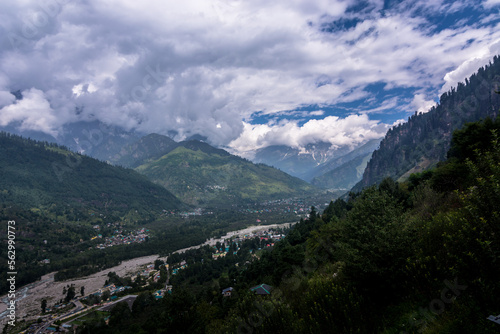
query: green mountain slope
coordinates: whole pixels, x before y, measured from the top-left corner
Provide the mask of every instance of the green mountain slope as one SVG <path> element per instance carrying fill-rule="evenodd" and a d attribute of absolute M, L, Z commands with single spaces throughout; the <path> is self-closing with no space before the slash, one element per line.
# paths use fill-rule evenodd
<path fill-rule="evenodd" d="M 215 148 L 205 143 L 196 141 L 179 142 L 179 147 L 158 159 L 144 164 L 135 169 L 156 183 L 163 186 L 185 202 L 198 205 L 230 205 L 244 202 L 298 196 L 306 194 L 317 189 L 306 182 L 273 168 L 261 164 L 257 165 L 238 157 L 234 156 L 223 150 Z"/>
<path fill-rule="evenodd" d="M 367 154 L 358 156 L 357 157 L 326 173 L 313 179 L 312 184 L 325 189 L 336 189 L 349 190 L 360 181 L 368 162 L 372 155 L 372 152 Z"/>
<path fill-rule="evenodd" d="M 152 183 L 143 176 L 132 170 L 112 166 L 89 157 L 76 154 L 56 145 L 26 139 L 5 133 L 0 133 L 0 169 L 2 177 L 0 181 L 0 203 L 11 203 L 25 208 L 54 207 L 76 208 L 81 210 L 94 209 L 107 214 L 115 214 L 122 217 L 128 213 L 143 212 L 159 212 L 164 209 L 176 209 L 181 205 L 180 201 L 168 191 Z"/>
<path fill-rule="evenodd" d="M 365 187 L 378 183 L 386 177 L 398 179 L 404 175 L 409 175 L 408 171 L 415 172 L 421 171 L 436 165 L 438 161 L 443 161 L 450 146 L 450 141 L 454 130 L 458 129 L 468 122 L 478 121 L 487 117 L 497 117 L 500 106 L 500 95 L 494 93 L 499 90 L 500 72 L 500 57 L 496 56 L 491 64 L 479 70 L 463 83 L 459 83 L 457 87 L 441 96 L 439 105 L 433 108 L 427 113 L 411 116 L 407 123 L 401 124 L 389 130 L 382 142 L 379 149 L 375 151 L 365 170 L 362 181 L 357 184 L 354 190 L 358 191 Z"/>
<path fill-rule="evenodd" d="M 117 155 L 110 157 L 109 161 L 114 164 L 126 167 L 135 168 L 149 160 L 155 160 L 166 154 L 177 147 L 178 143 L 166 136 L 155 134 L 150 134 L 143 137 L 135 143 L 124 146 Z"/>

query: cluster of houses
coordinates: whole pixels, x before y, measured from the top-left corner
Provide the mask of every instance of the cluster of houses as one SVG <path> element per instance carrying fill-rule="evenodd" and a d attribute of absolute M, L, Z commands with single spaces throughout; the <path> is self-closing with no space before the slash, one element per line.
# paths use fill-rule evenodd
<path fill-rule="evenodd" d="M 172 274 L 174 275 L 178 273 L 178 271 L 184 269 L 188 267 L 188 265 L 184 259 L 183 261 L 181 261 L 178 268 L 176 268 L 172 269 Z"/>
<path fill-rule="evenodd" d="M 102 296 L 104 292 L 108 291 L 111 296 L 110 298 L 111 300 L 116 299 L 116 296 L 112 296 L 118 293 L 132 288 L 133 287 L 127 286 L 117 286 L 114 284 L 110 284 L 103 287 L 103 288 L 92 294 L 100 297 Z"/>
<path fill-rule="evenodd" d="M 149 236 L 147 233 L 150 231 L 143 228 L 142 229 L 133 231 L 128 234 L 121 234 L 124 232 L 120 230 L 116 230 L 114 236 L 104 238 L 104 242 L 95 247 L 99 249 L 104 249 L 108 247 L 112 247 L 118 245 L 137 243 L 141 243 L 146 241 Z M 98 236 L 92 238 L 92 240 L 98 238 L 102 238 L 102 234 L 98 234 Z"/>
<path fill-rule="evenodd" d="M 252 214 L 276 212 L 281 213 L 288 213 L 303 214 L 308 212 L 310 208 L 310 204 L 306 204 L 306 203 L 303 199 L 295 198 L 291 198 L 287 199 L 269 200 L 260 203 L 253 208 L 249 208 L 238 210 L 242 213 L 254 213 Z"/>
<path fill-rule="evenodd" d="M 161 289 L 153 293 L 153 295 L 155 298 L 156 299 L 162 299 L 168 292 L 168 294 L 172 294 L 172 285 L 166 285 L 164 289 Z"/>
<path fill-rule="evenodd" d="M 154 264 L 150 264 L 146 266 L 146 268 L 137 273 L 137 276 L 149 277 L 152 274 L 150 273 L 155 273 L 156 275 L 157 271 L 154 268 Z"/>
<path fill-rule="evenodd" d="M 221 247 L 217 249 L 217 245 L 212 247 L 215 249 L 215 253 L 211 255 L 213 259 L 217 259 L 225 256 L 229 253 L 231 244 L 235 244 L 235 248 L 233 248 L 233 254 L 236 254 L 240 249 L 240 245 L 244 240 L 248 240 L 258 238 L 263 243 L 263 247 L 273 247 L 275 242 L 280 240 L 284 238 L 285 234 L 275 232 L 272 230 L 261 230 L 250 233 L 242 235 L 236 237 L 231 239 L 228 244 L 223 243 Z M 250 250 L 251 254 L 254 250 Z"/>
<path fill-rule="evenodd" d="M 261 296 L 271 295 L 273 287 L 269 285 L 265 284 L 261 284 L 248 289 L 256 295 L 263 295 Z M 229 287 L 227 288 L 222 290 L 222 293 L 223 297 L 231 297 L 235 293 L 235 289 L 233 287 Z"/>

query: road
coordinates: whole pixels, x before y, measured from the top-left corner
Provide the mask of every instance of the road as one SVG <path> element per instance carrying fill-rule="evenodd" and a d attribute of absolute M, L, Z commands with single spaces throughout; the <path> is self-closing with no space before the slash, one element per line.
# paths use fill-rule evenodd
<path fill-rule="evenodd" d="M 61 319 L 63 319 L 76 313 L 86 308 L 81 302 L 80 299 L 87 297 L 85 296 L 76 299 L 71 302 L 77 307 L 64 314 L 57 317 L 57 318 L 53 319 L 46 323 L 35 331 L 35 334 L 39 334 L 42 333 L 55 322 Z"/>

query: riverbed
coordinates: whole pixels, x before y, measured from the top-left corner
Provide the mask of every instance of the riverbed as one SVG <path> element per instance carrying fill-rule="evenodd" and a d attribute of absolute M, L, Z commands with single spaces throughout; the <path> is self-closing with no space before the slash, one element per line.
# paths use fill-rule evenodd
<path fill-rule="evenodd" d="M 63 289 L 73 284 L 78 297 L 81 286 L 84 286 L 86 295 L 93 293 L 103 287 L 109 272 L 114 272 L 121 277 L 135 275 L 143 267 L 154 262 L 160 256 L 156 255 L 152 255 L 124 261 L 119 265 L 93 274 L 85 277 L 77 278 L 65 281 L 54 281 L 55 272 L 45 275 L 38 281 L 16 289 L 16 320 L 27 319 L 25 320 L 36 319 L 40 314 L 42 300 L 46 298 L 49 308 L 61 299 L 64 299 Z M 208 240 L 202 244 L 178 250 L 176 253 L 182 253 L 188 250 L 199 248 L 206 245 L 212 246 L 219 242 L 223 242 L 228 239 L 235 237 L 247 235 L 264 230 L 278 228 L 288 228 L 296 223 L 279 224 L 253 226 L 243 229 L 230 232 L 220 238 Z M 0 296 L 0 327 L 4 325 L 8 319 L 6 318 L 7 312 L 7 295 Z"/>

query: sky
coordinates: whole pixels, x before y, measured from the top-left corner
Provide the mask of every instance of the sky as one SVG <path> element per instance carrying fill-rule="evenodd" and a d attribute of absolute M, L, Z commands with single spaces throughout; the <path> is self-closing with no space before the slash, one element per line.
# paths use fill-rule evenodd
<path fill-rule="evenodd" d="M 416 111 L 425 112 L 439 100 L 439 96 L 500 54 L 500 0 L 417 1 L 253 0 L 144 0 L 22 0 L 0 3 L 0 126 L 16 124 L 21 130 L 34 130 L 60 137 L 63 124 L 95 120 L 144 133 L 172 134 L 177 141 L 199 133 L 210 142 L 244 156 L 257 149 L 271 145 L 285 145 L 299 148 L 314 142 L 328 142 L 335 146 L 357 145 L 382 136 L 393 125 L 404 121 Z M 19 99 L 11 93 L 20 91 L 23 98 Z"/>

